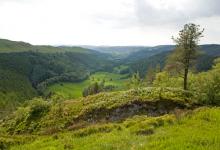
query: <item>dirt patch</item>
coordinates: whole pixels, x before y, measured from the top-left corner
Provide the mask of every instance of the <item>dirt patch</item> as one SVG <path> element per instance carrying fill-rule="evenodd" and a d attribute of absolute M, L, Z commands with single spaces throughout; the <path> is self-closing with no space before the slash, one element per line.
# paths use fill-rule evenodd
<path fill-rule="evenodd" d="M 128 104 L 122 105 L 122 106 L 110 109 L 103 108 L 90 111 L 80 116 L 76 119 L 75 118 L 71 124 L 71 125 L 76 124 L 80 122 L 96 123 L 99 122 L 113 122 L 122 121 L 126 119 L 135 115 L 141 115 L 156 116 L 160 116 L 166 114 L 172 113 L 177 109 L 184 109 L 188 107 L 184 102 L 180 102 L 168 100 L 163 100 L 145 101 L 141 101 L 137 100 Z"/>

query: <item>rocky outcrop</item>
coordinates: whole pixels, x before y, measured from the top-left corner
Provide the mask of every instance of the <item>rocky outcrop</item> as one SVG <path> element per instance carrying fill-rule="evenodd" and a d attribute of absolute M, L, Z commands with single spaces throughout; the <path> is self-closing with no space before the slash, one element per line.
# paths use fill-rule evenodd
<path fill-rule="evenodd" d="M 142 101 L 136 100 L 126 104 L 119 107 L 109 109 L 103 108 L 92 110 L 85 113 L 74 120 L 73 122 L 77 122 L 84 121 L 91 123 L 102 122 L 108 122 L 121 121 L 129 117 L 131 117 L 135 115 L 143 115 L 154 116 L 158 116 L 174 112 L 175 109 L 183 109 L 188 108 L 188 104 L 179 101 L 167 100 L 163 99 L 165 100 L 160 100 Z"/>

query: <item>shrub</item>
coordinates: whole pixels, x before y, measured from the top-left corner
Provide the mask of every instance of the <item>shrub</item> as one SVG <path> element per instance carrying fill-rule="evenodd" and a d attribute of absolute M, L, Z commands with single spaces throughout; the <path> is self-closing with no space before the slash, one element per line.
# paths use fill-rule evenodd
<path fill-rule="evenodd" d="M 103 80 L 102 82 L 98 83 L 97 82 L 93 83 L 87 87 L 83 90 L 82 95 L 85 97 L 89 95 L 93 95 L 101 92 L 107 91 L 111 91 L 116 87 L 112 85 L 106 85 L 105 87 L 105 81 Z"/>
<path fill-rule="evenodd" d="M 32 132 L 36 130 L 39 124 L 38 124 L 39 122 L 35 121 L 40 119 L 49 111 L 50 107 L 50 104 L 42 99 L 37 98 L 25 103 L 27 104 L 25 104 L 23 107 L 19 107 L 17 111 L 16 111 L 9 117 L 9 121 L 4 125 L 10 133 L 19 133 L 28 132 Z"/>
<path fill-rule="evenodd" d="M 218 59 L 216 61 L 216 65 L 213 66 L 213 69 L 207 72 L 200 73 L 196 75 L 193 76 L 190 82 L 191 82 L 190 87 L 191 90 L 196 92 L 197 94 L 197 98 L 200 102 L 201 103 L 207 104 L 220 105 L 220 61 L 217 61 Z"/>

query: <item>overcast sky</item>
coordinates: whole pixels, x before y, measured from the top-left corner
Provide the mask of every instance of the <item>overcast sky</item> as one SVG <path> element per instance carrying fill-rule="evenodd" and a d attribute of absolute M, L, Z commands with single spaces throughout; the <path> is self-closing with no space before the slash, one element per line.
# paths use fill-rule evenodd
<path fill-rule="evenodd" d="M 201 27 L 205 28 L 204 37 L 200 43 L 220 43 L 220 0 L 0 0 L 0 38 L 29 42 L 33 44 L 68 45 L 148 45 L 173 44 L 171 38 L 172 35 L 177 35 L 178 31 L 182 28 L 184 24 L 191 22 L 202 25 Z"/>

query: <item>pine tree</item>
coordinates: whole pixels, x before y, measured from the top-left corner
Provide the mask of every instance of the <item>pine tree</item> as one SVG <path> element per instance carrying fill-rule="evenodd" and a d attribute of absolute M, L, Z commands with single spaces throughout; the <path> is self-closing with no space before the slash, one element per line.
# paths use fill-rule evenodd
<path fill-rule="evenodd" d="M 203 33 L 204 29 L 200 30 L 200 27 L 201 26 L 190 23 L 191 24 L 186 24 L 183 29 L 179 33 L 179 37 L 175 38 L 172 38 L 176 44 L 176 47 L 172 54 L 169 56 L 168 61 L 168 68 L 174 68 L 179 71 L 183 74 L 184 82 L 183 88 L 186 90 L 188 89 L 187 84 L 189 68 L 193 65 L 193 63 L 197 57 L 198 53 L 197 53 L 199 48 L 198 44 L 201 37 L 203 37 Z"/>

